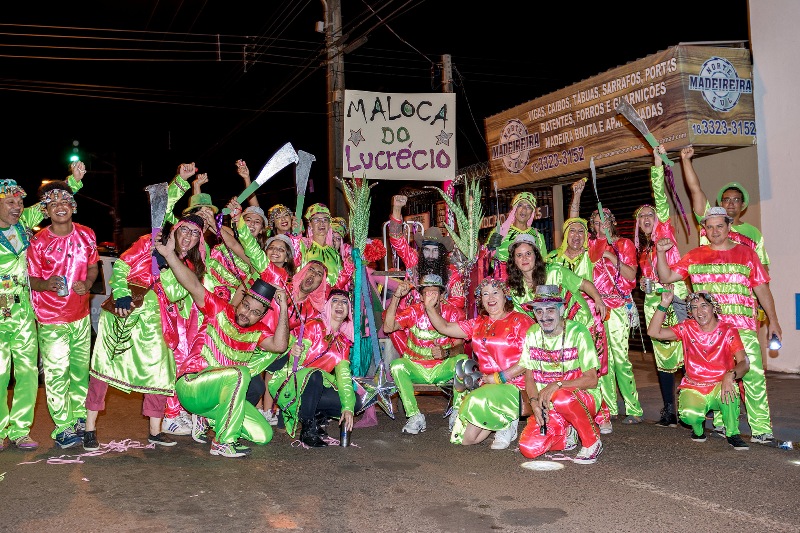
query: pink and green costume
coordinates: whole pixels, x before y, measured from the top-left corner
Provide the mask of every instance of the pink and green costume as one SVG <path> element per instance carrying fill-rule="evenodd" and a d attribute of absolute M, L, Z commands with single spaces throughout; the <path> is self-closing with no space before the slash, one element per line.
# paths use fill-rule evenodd
<path fill-rule="evenodd" d="M 477 360 L 480 372 L 486 374 L 507 370 L 519 361 L 526 334 L 535 321 L 526 314 L 511 310 L 504 318 L 493 320 L 487 315 L 481 315 L 473 319 L 457 322 L 460 328 L 473 343 L 473 355 Z M 484 384 L 464 395 L 451 435 L 451 443 L 461 445 L 466 427 L 470 423 L 480 428 L 492 431 L 502 430 L 520 417 L 520 391 L 525 389 L 524 375 L 520 375 L 504 384 Z"/>
<path fill-rule="evenodd" d="M 615 262 L 603 257 L 603 253 L 608 250 L 616 254 L 621 262 L 633 268 L 637 266 L 635 245 L 630 239 L 618 238 L 612 246 L 604 237 L 589 240 L 589 257 L 593 264 L 593 281 L 608 309 L 609 316 L 605 323 L 606 338 L 608 343 L 608 373 L 600 377 L 600 390 L 612 416 L 618 414 L 617 397 L 617 386 L 625 404 L 625 408 L 627 416 L 642 416 L 643 412 L 638 396 L 632 365 L 628 356 L 629 346 L 630 324 L 628 304 L 634 305 L 631 294 L 636 282 L 623 277 Z"/>
<path fill-rule="evenodd" d="M 751 367 L 741 380 L 744 388 L 744 400 L 749 424 L 754 435 L 772 433 L 771 421 L 763 363 L 757 335 L 758 327 L 757 313 L 758 303 L 752 288 L 769 282 L 769 276 L 755 251 L 741 243 L 728 250 L 714 250 L 707 246 L 701 246 L 690 251 L 677 263 L 670 268 L 683 277 L 689 276 L 694 292 L 709 292 L 721 306 L 720 320 L 737 328 Z"/>
<path fill-rule="evenodd" d="M 153 395 L 173 396 L 176 376 L 176 364 L 172 351 L 165 341 L 161 305 L 159 295 L 164 293 L 158 277 L 152 275 L 152 253 L 151 234 L 142 236 L 114 262 L 110 283 L 114 300 L 131 295 L 130 284 L 148 288 L 140 307 L 131 307 L 130 315 L 123 318 L 105 310 L 101 311 L 98 327 L 98 333 L 93 352 L 90 376 L 127 393 L 136 392 Z M 163 417 L 163 407 L 160 413 L 146 416 Z M 96 406 L 86 404 L 89 409 L 97 411 Z M 90 397 L 95 397 L 90 390 Z M 90 382 L 91 390 L 94 385 Z"/>
<path fill-rule="evenodd" d="M 567 319 L 561 334 L 550 337 L 544 335 L 538 323 L 527 332 L 519 362 L 520 366 L 531 372 L 538 392 L 550 383 L 579 378 L 589 370 L 600 368 L 591 333 L 583 324 Z M 523 457 L 536 458 L 551 450 L 563 450 L 569 426 L 575 427 L 583 447 L 592 446 L 599 438 L 599 431 L 595 421 L 602 398 L 598 387 L 589 390 L 563 387 L 555 391 L 551 397 L 552 406 L 547 413 L 546 434 L 542 435 L 536 417 L 530 416 L 526 425 L 520 436 L 519 447 Z"/>
<path fill-rule="evenodd" d="M 763 266 L 768 266 L 770 262 L 765 247 L 764 238 L 760 230 L 754 226 L 745 222 L 741 222 L 738 224 L 731 224 L 731 230 L 729 235 L 729 239 L 739 244 L 746 245 L 755 251 Z M 700 245 L 704 245 L 708 244 L 708 240 L 706 236 L 705 230 L 701 225 L 700 236 Z M 698 222 L 699 222 L 703 215 L 694 214 Z M 711 206 L 707 201 L 706 206 L 706 211 Z"/>
<path fill-rule="evenodd" d="M 217 443 L 231 443 L 242 437 L 257 444 L 265 444 L 271 441 L 273 433 L 270 425 L 254 406 L 246 401 L 246 393 L 252 375 L 260 374 L 271 361 L 267 352 L 259 352 L 254 350 L 269 334 L 265 325 L 259 322 L 249 327 L 241 327 L 236 323 L 235 310 L 225 299 L 206 290 L 204 302 L 199 308 L 205 317 L 205 341 L 199 354 L 188 362 L 176 385 L 176 392 L 181 404 L 188 411 L 207 418 L 216 435 Z"/>
<path fill-rule="evenodd" d="M 407 418 L 419 413 L 413 385 L 417 383 L 430 384 L 442 384 L 453 380 L 455 365 L 459 360 L 468 358 L 464 353 L 441 359 L 433 359 L 432 349 L 435 345 L 442 349 L 451 349 L 455 340 L 441 334 L 432 326 L 422 303 L 417 303 L 396 312 L 395 322 L 407 333 L 407 343 L 401 357 L 393 360 L 390 366 L 390 372 L 397 388 Z M 448 322 L 457 322 L 464 319 L 464 312 L 443 300 L 441 304 L 441 315 Z M 458 411 L 463 393 L 453 390 L 453 409 Z"/>
<path fill-rule="evenodd" d="M 356 401 L 355 391 L 350 368 L 349 354 L 352 343 L 341 330 L 330 334 L 326 333 L 326 326 L 320 317 L 306 322 L 302 341 L 303 350 L 295 365 L 294 358 L 290 356 L 286 366 L 275 372 L 269 383 L 269 390 L 283 414 L 287 433 L 294 438 L 297 433 L 304 391 L 312 373 L 320 373 L 323 387 L 337 391 L 341 405 L 341 410 L 354 412 Z"/>
<path fill-rule="evenodd" d="M 2 396 L 0 403 L 0 443 L 5 437 L 16 440 L 29 434 L 33 422 L 38 386 L 38 347 L 35 314 L 31 304 L 27 268 L 27 250 L 29 246 L 28 232 L 45 218 L 39 203 L 23 210 L 18 222 L 8 228 L 0 228 L 0 389 Z M 19 196 L 25 197 L 25 192 L 12 180 L 0 180 L 0 195 Z M 8 386 L 13 364 L 15 384 L 10 412 L 7 404 Z M 82 188 L 82 183 L 70 175 L 66 181 L 74 193 Z"/>
<path fill-rule="evenodd" d="M 671 266 L 681 259 L 675 236 L 675 232 L 670 219 L 669 206 L 664 185 L 664 166 L 651 166 L 651 181 L 655 204 L 655 210 L 656 218 L 650 240 L 655 243 L 664 238 L 669 238 L 673 243 L 673 247 L 666 253 L 667 261 Z M 639 266 L 642 276 L 651 280 L 653 289 L 652 293 L 644 295 L 644 305 L 645 323 L 649 324 L 661 299 L 655 289 L 664 287 L 658 280 L 657 267 L 657 254 L 654 245 L 643 251 L 639 256 Z M 664 341 L 652 339 L 655 360 L 658 371 L 673 373 L 683 366 L 683 347 L 681 343 L 673 341 Z M 686 285 L 682 280 L 673 284 L 673 292 L 677 298 L 685 299 L 688 293 Z M 670 327 L 678 322 L 675 313 L 670 306 L 663 327 Z"/>
<path fill-rule="evenodd" d="M 85 403 L 88 389 L 91 346 L 90 294 L 80 295 L 70 289 L 68 296 L 63 297 L 52 291 L 31 291 L 31 298 L 38 323 L 39 350 L 42 358 L 48 409 L 55 426 L 51 434 L 53 438 L 86 417 Z M 28 276 L 46 280 L 57 275 L 66 276 L 68 286 L 77 281 L 86 280 L 89 266 L 98 263 L 95 232 L 87 227 L 73 222 L 73 230 L 68 235 L 59 236 L 46 227 L 31 238 L 28 254 Z"/>
<path fill-rule="evenodd" d="M 735 367 L 734 354 L 744 348 L 737 329 L 728 323 L 720 322 L 715 330 L 710 332 L 702 331 L 695 320 L 689 319 L 670 328 L 684 346 L 685 374 L 679 387 L 678 412 L 680 419 L 693 428 L 695 435 L 702 435 L 707 413 L 712 410 L 720 413 L 727 437 L 740 434 L 739 425 L 740 402 L 738 394 L 731 403 L 723 403 L 721 396 L 721 385 L 724 375 Z"/>

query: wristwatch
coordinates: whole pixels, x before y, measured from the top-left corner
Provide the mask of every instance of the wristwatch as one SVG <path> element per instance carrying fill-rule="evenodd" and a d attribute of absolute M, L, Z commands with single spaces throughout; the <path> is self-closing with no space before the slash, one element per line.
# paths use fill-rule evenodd
<path fill-rule="evenodd" d="M 560 390 L 561 387 L 562 389 L 563 383 L 562 381 L 557 381 L 555 382 Z"/>

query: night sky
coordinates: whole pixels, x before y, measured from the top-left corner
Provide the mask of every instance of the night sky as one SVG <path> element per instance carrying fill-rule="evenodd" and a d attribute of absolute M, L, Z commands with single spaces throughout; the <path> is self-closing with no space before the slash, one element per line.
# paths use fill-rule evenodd
<path fill-rule="evenodd" d="M 74 139 L 90 171 L 76 220 L 94 228 L 100 241 L 111 239 L 111 220 L 103 203 L 111 204 L 114 172 L 120 189 L 120 211 L 124 226 L 149 226 L 149 211 L 144 185 L 170 180 L 180 162 L 195 161 L 211 180 L 204 188 L 220 204 L 243 189 L 233 162 L 242 157 L 255 175 L 270 155 L 286 141 L 316 156 L 306 203 L 328 202 L 327 105 L 324 35 L 315 31 L 315 23 L 324 17 L 320 1 L 120 0 L 113 2 L 28 3 L 5 3 L 0 21 L 0 89 L 3 113 L 2 143 L 7 158 L 0 177 L 17 179 L 27 190 L 30 205 L 41 180 L 66 177 L 67 161 Z M 457 143 L 460 168 L 487 160 L 482 119 L 628 62 L 683 42 L 748 40 L 747 1 L 646 3 L 603 5 L 590 9 L 574 3 L 488 3 L 479 10 L 465 3 L 428 0 L 343 0 L 342 21 L 348 44 L 366 35 L 366 42 L 344 56 L 346 89 L 394 92 L 441 92 L 441 55 L 452 55 L 457 103 Z M 294 174 L 287 168 L 259 191 L 262 208 L 280 202 L 294 208 Z M 388 217 L 388 197 L 401 186 L 415 186 L 421 183 L 385 182 L 373 188 L 374 213 L 382 220 Z"/>

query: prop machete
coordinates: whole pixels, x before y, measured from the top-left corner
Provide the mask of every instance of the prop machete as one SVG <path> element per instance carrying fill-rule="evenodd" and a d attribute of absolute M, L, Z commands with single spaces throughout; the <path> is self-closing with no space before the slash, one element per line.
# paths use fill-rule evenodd
<path fill-rule="evenodd" d="M 145 187 L 149 197 L 151 216 L 151 244 L 154 250 L 155 239 L 157 234 L 162 228 L 166 212 L 168 197 L 168 183 L 162 182 L 163 183 L 152 184 Z M 157 259 L 152 256 L 152 262 L 151 271 L 154 276 L 158 275 L 160 271 L 158 265 Z"/>
<path fill-rule="evenodd" d="M 296 169 L 296 188 L 297 198 L 295 214 L 295 220 L 299 222 L 303 219 L 301 217 L 308 180 L 312 163 L 316 160 L 314 155 L 301 150 L 297 152 L 298 158 Z"/>
<path fill-rule="evenodd" d="M 237 202 L 241 204 L 270 178 L 276 174 L 291 163 L 298 163 L 298 155 L 290 143 L 286 143 L 275 153 L 263 167 L 255 181 L 250 184 L 237 198 Z M 225 215 L 230 213 L 229 208 L 224 208 L 221 213 Z"/>
<path fill-rule="evenodd" d="M 642 119 L 627 100 L 620 99 L 620 103 L 616 106 L 615 111 L 619 114 L 623 115 L 645 138 L 652 148 L 658 147 L 659 143 L 651 133 Z M 673 162 L 668 158 L 666 154 L 660 154 L 665 164 L 672 166 Z"/>

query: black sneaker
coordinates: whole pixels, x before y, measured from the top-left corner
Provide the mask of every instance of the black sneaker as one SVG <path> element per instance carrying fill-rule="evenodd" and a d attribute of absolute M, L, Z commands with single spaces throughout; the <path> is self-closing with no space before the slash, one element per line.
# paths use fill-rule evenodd
<path fill-rule="evenodd" d="M 85 431 L 83 437 L 83 446 L 84 450 L 89 451 L 94 451 L 99 449 L 100 445 L 96 437 L 96 431 Z"/>
<path fill-rule="evenodd" d="M 727 437 L 727 441 L 734 449 L 739 450 L 747 450 L 750 448 L 741 437 L 739 434 Z"/>
<path fill-rule="evenodd" d="M 661 416 L 659 420 L 655 425 L 659 427 L 677 427 L 677 417 L 671 405 L 663 407 L 661 411 Z"/>
<path fill-rule="evenodd" d="M 704 431 L 703 430 L 702 434 L 698 435 L 694 433 L 694 430 L 692 430 L 691 439 L 695 442 L 701 443 L 706 441 L 706 436 Z"/>
<path fill-rule="evenodd" d="M 167 447 L 176 446 L 177 442 L 169 437 L 165 432 L 161 432 L 156 435 L 149 435 L 148 442 L 154 444 Z"/>

